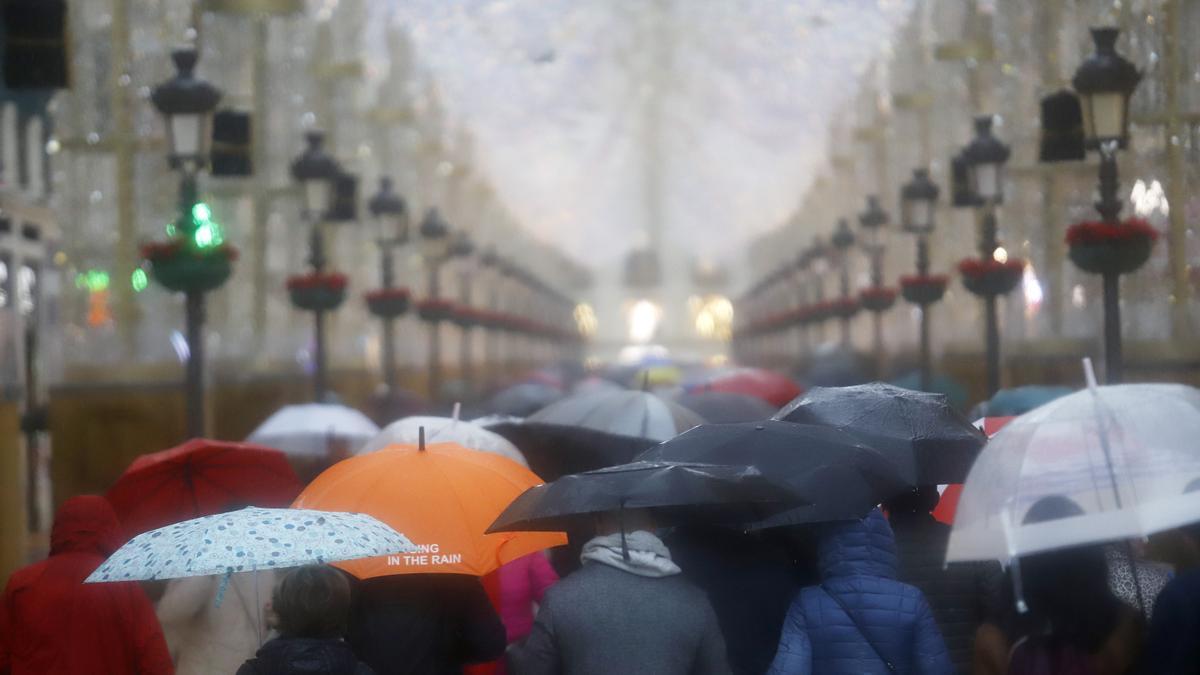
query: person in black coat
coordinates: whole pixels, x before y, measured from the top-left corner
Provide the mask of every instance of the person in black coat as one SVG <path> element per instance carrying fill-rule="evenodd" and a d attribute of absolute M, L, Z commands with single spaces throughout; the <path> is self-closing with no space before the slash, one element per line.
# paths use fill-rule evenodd
<path fill-rule="evenodd" d="M 237 671 L 237 675 L 375 675 L 373 670 L 359 661 L 352 650 L 341 638 L 346 626 L 346 619 L 350 604 L 350 585 L 340 572 L 324 565 L 311 565 L 294 569 L 281 580 L 273 593 L 269 613 L 273 626 L 278 629 L 280 635 L 262 646 L 254 657 L 245 662 Z"/>
<path fill-rule="evenodd" d="M 929 603 L 957 672 L 966 673 L 971 671 L 975 633 L 984 622 L 1002 614 L 1000 595 L 1004 578 L 999 564 L 977 563 L 957 563 L 946 566 L 944 562 L 951 527 L 934 519 L 932 512 L 941 498 L 936 486 L 922 486 L 884 503 L 894 535 L 899 562 L 898 579 L 920 589 Z"/>
<path fill-rule="evenodd" d="M 464 665 L 495 660 L 503 656 L 507 645 L 505 628 L 491 604 L 481 583 L 476 577 L 450 574 L 412 574 L 381 577 L 359 581 L 354 591 L 347 640 L 357 656 L 381 675 L 458 675 Z"/>
<path fill-rule="evenodd" d="M 1200 673 L 1200 524 L 1192 524 L 1162 536 L 1169 539 L 1176 549 L 1174 557 L 1176 576 L 1166 584 L 1158 596 L 1149 631 L 1143 672 L 1153 675 Z"/>

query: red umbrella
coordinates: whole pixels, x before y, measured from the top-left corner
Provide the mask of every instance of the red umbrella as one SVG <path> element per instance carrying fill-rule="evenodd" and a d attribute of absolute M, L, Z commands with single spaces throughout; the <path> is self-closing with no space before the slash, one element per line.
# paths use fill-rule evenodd
<path fill-rule="evenodd" d="M 283 452 L 263 446 L 194 438 L 175 448 L 140 456 L 124 472 L 106 494 L 118 515 L 127 535 L 132 536 L 173 523 L 244 506 L 287 507 L 298 494 L 302 486 Z"/>
<path fill-rule="evenodd" d="M 938 505 L 932 513 L 934 518 L 948 525 L 952 525 L 956 511 L 958 502 L 962 492 L 962 484 L 949 484 L 942 493 Z M 1016 417 L 1010 416 L 1004 417 L 987 417 L 979 419 L 973 424 L 980 429 L 990 438 Z"/>
<path fill-rule="evenodd" d="M 803 389 L 790 378 L 777 372 L 759 368 L 738 368 L 717 375 L 703 384 L 691 390 L 695 392 L 706 391 L 714 391 L 741 394 L 761 399 L 777 407 L 781 407 L 803 393 Z"/>

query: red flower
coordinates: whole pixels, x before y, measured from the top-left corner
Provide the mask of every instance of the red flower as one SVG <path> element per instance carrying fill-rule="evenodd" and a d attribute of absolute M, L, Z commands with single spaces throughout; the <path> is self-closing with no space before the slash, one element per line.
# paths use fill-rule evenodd
<path fill-rule="evenodd" d="M 902 276 L 899 281 L 901 286 L 907 287 L 918 286 L 945 286 L 948 282 L 948 277 L 945 275 L 928 275 L 924 276 L 916 275 L 909 275 L 907 276 Z"/>
<path fill-rule="evenodd" d="M 345 289 L 348 283 L 346 275 L 339 273 L 308 273 L 308 274 L 289 277 L 286 282 L 287 290 L 312 289 L 325 289 L 335 291 L 340 291 Z"/>
<path fill-rule="evenodd" d="M 1161 233 L 1147 221 L 1139 218 L 1130 218 L 1117 225 L 1096 221 L 1086 221 L 1074 224 L 1068 228 L 1066 235 L 1066 243 L 1071 246 L 1091 244 L 1101 244 L 1110 243 L 1119 244 L 1138 239 L 1148 239 L 1152 242 L 1156 241 Z"/>
<path fill-rule="evenodd" d="M 959 272 L 964 276 L 975 278 L 980 278 L 987 275 L 1005 272 L 1015 274 L 1023 272 L 1026 262 L 1022 259 L 1011 259 L 1001 262 L 994 259 L 964 258 L 958 265 Z"/>

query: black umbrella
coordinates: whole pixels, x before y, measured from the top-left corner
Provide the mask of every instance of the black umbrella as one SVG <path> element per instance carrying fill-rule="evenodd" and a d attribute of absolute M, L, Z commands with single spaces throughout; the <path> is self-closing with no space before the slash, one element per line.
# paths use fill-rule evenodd
<path fill-rule="evenodd" d="M 754 467 L 659 461 L 640 461 L 592 471 L 564 476 L 554 481 L 528 489 L 509 505 L 489 528 L 487 532 L 526 531 L 563 531 L 596 514 L 634 509 L 653 509 L 657 523 L 665 525 L 686 522 L 744 522 L 758 519 L 784 508 L 804 503 L 793 491 L 767 479 Z"/>
<path fill-rule="evenodd" d="M 638 454 L 657 444 L 657 440 L 606 433 L 581 427 L 527 422 L 504 422 L 484 427 L 502 436 L 515 445 L 524 455 L 531 470 L 544 480 L 552 480 L 564 475 L 597 469 L 629 462 Z"/>
<path fill-rule="evenodd" d="M 700 426 L 652 448 L 636 459 L 644 461 L 668 461 L 722 464 L 748 464 L 758 469 L 767 477 L 790 487 L 812 504 L 787 510 L 749 524 L 752 529 L 790 525 L 862 518 L 881 502 L 911 488 L 899 475 L 891 462 L 852 434 L 828 427 L 767 420 L 760 422 Z"/>
<path fill-rule="evenodd" d="M 953 407 L 944 395 L 918 392 L 881 383 L 871 383 L 849 387 L 813 389 L 781 409 L 775 419 L 798 423 L 822 425 L 851 431 L 891 460 L 905 480 L 915 485 L 931 485 L 963 482 L 979 452 L 986 442 L 986 436 Z"/>
<path fill-rule="evenodd" d="M 675 400 L 679 404 L 693 411 L 710 423 L 717 424 L 756 421 L 770 419 L 778 410 L 759 398 L 742 394 L 714 391 L 700 391 L 681 395 Z"/>
<path fill-rule="evenodd" d="M 537 382 L 525 382 L 510 386 L 498 392 L 490 398 L 488 406 L 493 414 L 521 417 L 526 417 L 540 410 L 562 398 L 562 392 L 556 388 L 546 384 Z"/>
<path fill-rule="evenodd" d="M 530 416 L 527 421 L 533 423 L 580 427 L 611 434 L 663 441 L 705 421 L 692 411 L 647 392 L 622 390 L 624 391 L 604 391 L 572 396 L 557 402 Z"/>

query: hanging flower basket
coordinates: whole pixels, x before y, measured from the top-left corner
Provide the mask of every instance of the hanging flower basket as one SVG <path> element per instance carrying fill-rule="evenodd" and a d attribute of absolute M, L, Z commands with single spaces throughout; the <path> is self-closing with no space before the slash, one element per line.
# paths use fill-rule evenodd
<path fill-rule="evenodd" d="M 416 302 L 416 306 L 417 312 L 421 319 L 427 322 L 436 323 L 450 319 L 454 309 L 454 303 L 448 300 L 442 299 L 427 298 Z"/>
<path fill-rule="evenodd" d="M 1145 219 L 1131 218 L 1117 225 L 1094 221 L 1079 222 L 1068 228 L 1066 238 L 1072 262 L 1083 271 L 1094 274 L 1129 274 L 1140 268 L 1149 258 L 1154 244 L 1161 234 Z"/>
<path fill-rule="evenodd" d="M 1026 261 L 1022 259 L 1010 259 L 1003 262 L 992 259 L 967 258 L 960 261 L 958 267 L 964 287 L 974 295 L 982 297 L 992 297 L 1007 294 L 1016 288 L 1023 278 Z"/>
<path fill-rule="evenodd" d="M 859 303 L 866 310 L 877 313 L 883 312 L 891 308 L 894 304 L 898 295 L 898 291 L 894 288 L 879 286 L 874 286 L 861 289 L 859 295 Z"/>
<path fill-rule="evenodd" d="M 479 325 L 475 309 L 469 305 L 463 304 L 454 304 L 451 310 L 449 321 L 464 329 L 473 327 Z"/>
<path fill-rule="evenodd" d="M 364 296 L 370 313 L 378 318 L 391 319 L 401 317 L 408 311 L 411 301 L 411 292 L 406 288 L 386 288 L 368 291 Z"/>
<path fill-rule="evenodd" d="M 914 275 L 901 277 L 900 281 L 901 293 L 905 300 L 913 304 L 924 306 L 940 301 L 944 295 L 948 282 L 948 277 L 944 275 L 930 275 L 922 276 Z"/>
<path fill-rule="evenodd" d="M 151 276 L 164 287 L 175 292 L 209 292 L 223 285 L 232 274 L 232 264 L 238 257 L 237 249 L 225 243 L 209 248 L 200 248 L 188 245 L 187 241 L 180 237 L 163 242 L 153 242 L 142 245 L 141 256 L 149 264 Z"/>
<path fill-rule="evenodd" d="M 286 286 L 292 303 L 296 308 L 307 311 L 331 311 L 337 309 L 344 301 L 348 282 L 347 277 L 340 273 L 313 273 L 287 278 Z"/>
<path fill-rule="evenodd" d="M 840 297 L 829 301 L 829 316 L 840 319 L 849 319 L 856 315 L 861 308 L 857 297 Z"/>

